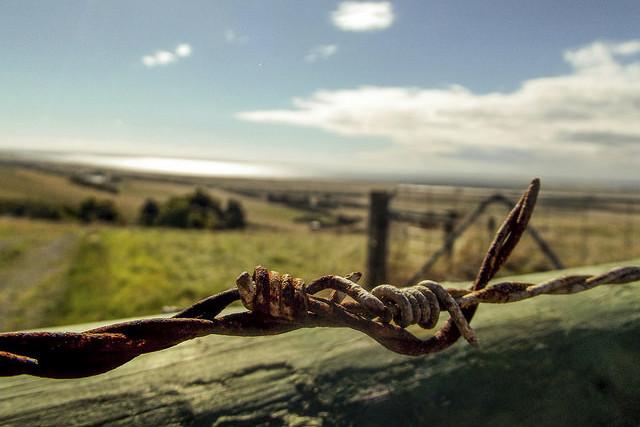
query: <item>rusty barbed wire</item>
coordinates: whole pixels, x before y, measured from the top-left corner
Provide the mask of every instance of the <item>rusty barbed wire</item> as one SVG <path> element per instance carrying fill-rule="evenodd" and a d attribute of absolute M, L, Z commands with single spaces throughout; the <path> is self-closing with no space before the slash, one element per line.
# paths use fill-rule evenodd
<path fill-rule="evenodd" d="M 356 272 L 345 276 L 324 276 L 308 284 L 287 274 L 282 275 L 258 265 L 252 275 L 243 272 L 236 281 L 236 288 L 217 294 L 199 302 L 170 318 L 156 318 L 116 324 L 78 333 L 29 332 L 0 334 L 0 377 L 24 374 L 53 378 L 79 378 L 107 372 L 142 354 L 165 349 L 187 340 L 212 334 L 246 336 L 274 335 L 309 327 L 348 327 L 364 333 L 394 352 L 414 356 L 441 351 L 453 344 L 461 335 L 474 346 L 479 341 L 469 324 L 479 303 L 503 303 L 514 302 L 544 294 L 563 294 L 581 292 L 600 285 L 629 283 L 640 280 L 640 267 L 620 267 L 598 275 L 569 275 L 538 284 L 517 282 L 507 282 L 486 286 L 507 259 L 524 232 L 533 210 L 539 189 L 539 180 L 535 179 L 499 229 L 470 290 L 446 289 L 433 281 L 423 281 L 410 288 L 399 288 L 389 285 L 381 285 L 368 292 L 357 284 L 361 274 Z M 416 324 L 425 329 L 434 328 L 441 310 L 447 310 L 451 316 L 442 328 L 429 339 L 421 340 L 406 329 L 409 325 Z M 230 303 L 240 300 L 248 311 L 218 316 Z M 314 295 L 323 289 L 334 289 L 329 299 Z"/>

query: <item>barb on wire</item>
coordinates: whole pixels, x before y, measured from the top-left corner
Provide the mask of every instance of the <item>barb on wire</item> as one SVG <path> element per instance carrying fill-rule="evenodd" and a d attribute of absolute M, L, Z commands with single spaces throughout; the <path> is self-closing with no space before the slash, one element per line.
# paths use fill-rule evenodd
<path fill-rule="evenodd" d="M 167 348 L 187 340 L 211 334 L 246 336 L 273 335 L 307 327 L 348 327 L 365 333 L 390 350 L 407 355 L 419 355 L 441 351 L 455 342 L 462 335 L 471 345 L 478 346 L 478 340 L 469 323 L 479 303 L 509 303 L 543 294 L 558 294 L 579 292 L 604 284 L 621 284 L 640 280 L 640 267 L 621 267 L 596 276 L 580 275 L 566 276 L 539 284 L 506 282 L 485 287 L 507 259 L 524 232 L 534 207 L 539 188 L 539 180 L 533 180 L 496 235 L 470 290 L 446 289 L 433 281 L 423 281 L 412 287 L 399 288 L 389 285 L 381 285 L 368 292 L 356 283 L 362 275 L 355 273 L 344 276 L 324 276 L 306 284 L 300 279 L 270 271 L 261 266 L 255 268 L 253 274 L 241 273 L 236 282 L 236 287 L 201 301 L 170 318 L 157 318 L 116 324 L 78 333 L 61 333 L 41 332 L 0 334 L 0 376 L 25 374 L 53 378 L 78 378 L 107 372 L 142 354 Z M 425 329 L 434 328 L 442 310 L 448 311 L 451 317 L 434 336 L 422 341 L 405 328 L 415 323 Z M 238 299 L 248 311 L 219 316 L 225 307 Z M 329 299 L 315 295 L 323 289 L 334 289 Z"/>

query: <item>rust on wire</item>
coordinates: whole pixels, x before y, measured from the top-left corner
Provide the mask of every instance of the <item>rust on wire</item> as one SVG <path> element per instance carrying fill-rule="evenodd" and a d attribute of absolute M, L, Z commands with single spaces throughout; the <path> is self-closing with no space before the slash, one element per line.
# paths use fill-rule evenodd
<path fill-rule="evenodd" d="M 473 346 L 478 346 L 478 338 L 469 324 L 479 303 L 509 303 L 543 294 L 564 294 L 584 291 L 599 285 L 629 283 L 640 279 L 640 267 L 621 267 L 596 276 L 582 275 L 565 276 L 539 284 L 510 282 L 486 286 L 506 261 L 526 229 L 535 204 L 540 185 L 539 180 L 534 179 L 496 234 L 470 290 L 446 289 L 432 281 L 422 281 L 411 287 L 399 288 L 389 285 L 381 285 L 368 292 L 356 283 L 361 277 L 360 272 L 342 276 L 323 276 L 306 285 L 301 279 L 271 271 L 261 266 L 255 268 L 253 274 L 241 273 L 236 282 L 236 287 L 203 300 L 170 318 L 157 318 L 121 323 L 77 333 L 28 332 L 0 334 L 0 377 L 24 374 L 53 378 L 79 378 L 107 372 L 142 354 L 165 349 L 187 340 L 212 334 L 244 336 L 274 335 L 309 327 L 348 327 L 366 334 L 391 351 L 414 356 L 442 351 L 457 341 L 461 335 Z M 449 311 L 450 319 L 429 339 L 421 340 L 405 328 L 414 323 L 427 330 L 435 327 L 441 311 Z M 219 316 L 223 309 L 235 301 L 241 301 L 247 311 Z M 334 289 L 329 299 L 315 295 L 323 289 Z"/>

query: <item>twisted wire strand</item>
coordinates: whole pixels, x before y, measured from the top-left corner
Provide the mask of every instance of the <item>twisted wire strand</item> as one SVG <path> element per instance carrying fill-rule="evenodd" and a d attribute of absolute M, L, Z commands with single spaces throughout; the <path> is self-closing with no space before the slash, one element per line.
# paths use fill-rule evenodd
<path fill-rule="evenodd" d="M 449 290 L 450 293 L 456 294 L 456 301 L 461 308 L 463 308 L 481 303 L 507 303 L 519 301 L 544 294 L 557 295 L 578 293 L 588 290 L 600 285 L 628 284 L 640 280 L 640 267 L 634 266 L 618 267 L 598 275 L 568 275 L 553 279 L 539 284 L 519 282 L 504 282 L 491 285 L 479 291 L 471 291 Z"/>
<path fill-rule="evenodd" d="M 74 378 L 94 375 L 114 369 L 142 354 L 168 348 L 187 340 L 212 334 L 247 336 L 274 335 L 305 327 L 327 326 L 352 328 L 367 334 L 389 349 L 402 354 L 417 355 L 438 351 L 400 326 L 373 320 L 377 316 L 357 301 L 345 301 L 339 304 L 312 295 L 308 296 L 308 311 L 306 317 L 291 320 L 253 311 L 235 313 L 215 318 L 229 302 L 241 298 L 238 289 L 232 289 L 199 302 L 173 317 L 141 320 L 111 325 L 79 333 L 62 333 L 40 332 L 0 334 L 0 376 L 26 374 L 54 378 Z M 448 309 L 445 300 L 440 294 L 444 291 L 455 303 L 458 310 L 481 303 L 510 303 L 545 294 L 554 295 L 578 293 L 602 285 L 628 284 L 640 280 L 640 266 L 618 267 L 599 275 L 574 275 L 564 276 L 541 283 L 503 282 L 475 291 L 443 288 L 434 282 L 424 281 L 415 288 L 395 288 L 389 284 L 376 287 L 370 295 L 384 305 L 386 311 L 401 324 L 425 323 L 430 326 L 437 310 Z M 434 294 L 438 304 L 438 309 L 427 303 L 431 312 L 427 315 L 421 295 L 428 301 L 433 301 L 433 297 L 426 297 L 425 288 Z M 399 294 L 409 301 L 409 306 L 400 307 L 397 302 Z M 326 278 L 339 276 L 324 276 L 323 283 L 331 282 Z"/>
<path fill-rule="evenodd" d="M 447 310 L 462 336 L 474 347 L 478 346 L 477 336 L 462 313 L 462 309 L 482 303 L 503 303 L 516 302 L 543 294 L 558 295 L 582 292 L 603 284 L 613 285 L 630 283 L 640 280 L 640 267 L 630 266 L 616 268 L 598 275 L 567 275 L 544 282 L 540 284 L 519 282 L 503 282 L 488 286 L 478 291 L 444 288 L 436 282 L 425 280 L 412 287 L 400 288 L 388 284 L 377 286 L 370 293 L 381 301 L 390 315 L 379 319 L 386 324 L 392 319 L 401 329 L 417 323 L 422 329 L 432 329 L 438 321 L 441 309 Z"/>
<path fill-rule="evenodd" d="M 404 288 L 398 288 L 391 285 L 380 285 L 372 290 L 372 295 L 380 299 L 392 315 L 393 320 L 398 326 L 405 328 L 412 324 L 417 324 L 424 329 L 432 329 L 437 323 L 439 318 L 441 305 L 448 311 L 461 334 L 472 346 L 477 347 L 478 343 L 477 336 L 464 316 L 458 304 L 444 288 L 436 282 L 425 280 L 412 287 Z"/>
<path fill-rule="evenodd" d="M 442 351 L 454 343 L 462 333 L 473 346 L 478 343 L 469 323 L 479 303 L 498 303 L 513 302 L 543 294 L 562 294 L 580 292 L 600 285 L 629 283 L 640 280 L 640 267 L 620 267 L 596 276 L 578 275 L 566 276 L 539 284 L 507 282 L 485 287 L 508 258 L 525 230 L 532 213 L 540 186 L 539 179 L 534 179 L 498 231 L 487 253 L 471 290 L 445 289 L 433 281 L 424 281 L 412 288 L 399 289 L 389 285 L 378 286 L 371 294 L 355 283 L 360 277 L 359 273 L 345 276 L 324 276 L 306 285 L 300 280 L 287 275 L 272 274 L 260 265 L 254 271 L 254 277 L 244 272 L 238 279 L 235 288 L 204 299 L 170 318 L 159 318 L 120 323 L 79 333 L 30 332 L 0 334 L 0 376 L 25 374 L 53 378 L 79 378 L 107 372 L 142 354 L 168 348 L 187 340 L 212 334 L 246 336 L 276 335 L 305 327 L 348 327 L 366 334 L 390 350 L 402 354 L 415 356 Z M 452 317 L 429 339 L 421 340 L 404 328 L 415 323 L 426 328 L 434 327 L 441 310 L 448 310 Z M 249 311 L 218 316 L 226 306 L 239 299 Z M 328 300 L 314 294 L 323 289 L 334 289 Z M 353 300 L 344 300 L 347 294 Z"/>
<path fill-rule="evenodd" d="M 315 280 L 307 286 L 302 280 L 257 266 L 252 277 L 245 271 L 237 278 L 236 283 L 243 304 L 247 309 L 291 320 L 303 317 L 309 308 L 309 296 L 325 289 L 334 289 L 334 294 L 330 297 L 333 302 L 340 301 L 349 296 L 366 311 L 379 318 L 382 323 L 388 323 L 393 320 L 399 327 L 404 328 L 412 324 L 418 324 L 425 329 L 431 329 L 437 324 L 440 313 L 440 305 L 448 311 L 463 337 L 473 346 L 478 346 L 478 339 L 461 310 L 458 304 L 446 290 L 436 282 L 425 280 L 415 286 L 401 289 L 391 285 L 381 285 L 368 292 L 354 281 L 362 277 L 360 273 L 352 273 L 346 277 L 336 276 L 324 276 Z"/>

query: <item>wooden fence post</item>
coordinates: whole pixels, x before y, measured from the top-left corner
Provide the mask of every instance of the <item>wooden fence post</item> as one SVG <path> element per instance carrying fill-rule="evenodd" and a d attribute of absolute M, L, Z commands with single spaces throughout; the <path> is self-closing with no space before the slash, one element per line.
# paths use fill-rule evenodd
<path fill-rule="evenodd" d="M 389 214 L 388 207 L 391 196 L 389 192 L 373 190 L 370 194 L 370 204 L 367 249 L 367 284 L 370 289 L 380 284 L 386 283 L 386 275 L 387 243 L 389 221 Z"/>
<path fill-rule="evenodd" d="M 444 241 L 446 245 L 446 255 L 449 265 L 451 265 L 453 252 L 453 247 L 455 240 L 450 238 L 451 235 L 455 229 L 456 222 L 458 217 L 458 213 L 454 210 L 447 211 L 447 217 L 443 224 L 444 237 Z"/>

